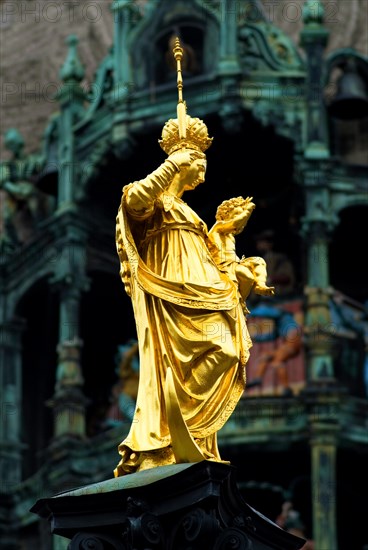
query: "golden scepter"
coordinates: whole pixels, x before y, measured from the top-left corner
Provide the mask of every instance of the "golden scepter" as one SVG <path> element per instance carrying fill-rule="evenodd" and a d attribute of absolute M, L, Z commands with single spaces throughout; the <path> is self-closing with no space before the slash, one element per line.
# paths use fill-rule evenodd
<path fill-rule="evenodd" d="M 183 98 L 183 80 L 182 75 L 181 62 L 183 55 L 184 51 L 180 44 L 180 41 L 178 37 L 176 37 L 175 42 L 175 47 L 173 48 L 173 52 L 175 59 L 177 63 L 177 76 L 178 98 L 177 112 L 179 135 L 179 139 L 186 139 L 186 104 Z"/>

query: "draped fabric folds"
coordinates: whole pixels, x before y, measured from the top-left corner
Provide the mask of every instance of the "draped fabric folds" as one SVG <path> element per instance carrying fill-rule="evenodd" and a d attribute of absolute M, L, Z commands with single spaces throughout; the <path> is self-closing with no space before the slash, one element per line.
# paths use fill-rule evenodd
<path fill-rule="evenodd" d="M 224 273 L 220 272 L 207 247 L 207 226 L 182 199 L 165 192 L 177 170 L 167 159 L 158 169 L 146 178 L 125 187 L 117 219 L 117 244 L 122 266 L 123 279 L 130 293 L 135 317 L 139 345 L 140 377 L 135 415 L 127 437 L 118 448 L 122 458 L 114 474 L 119 475 L 147 467 L 153 462 L 146 458 L 160 450 L 159 464 L 174 462 L 170 452 L 171 439 L 166 416 L 164 389 L 167 367 L 172 369 L 176 392 L 184 420 L 192 436 L 199 444 L 208 459 L 220 460 L 216 442 L 216 434 L 232 413 L 244 389 L 246 364 L 251 344 L 237 287 Z"/>

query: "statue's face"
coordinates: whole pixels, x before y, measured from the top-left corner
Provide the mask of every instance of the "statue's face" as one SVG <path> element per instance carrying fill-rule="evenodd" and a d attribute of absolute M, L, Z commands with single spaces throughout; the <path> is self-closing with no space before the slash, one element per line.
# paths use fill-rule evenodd
<path fill-rule="evenodd" d="M 181 183 L 183 187 L 183 190 L 190 190 L 195 188 L 199 184 L 204 182 L 205 178 L 205 174 L 207 165 L 206 160 L 203 158 L 194 160 L 190 166 L 186 169 L 182 169 L 181 174 Z"/>

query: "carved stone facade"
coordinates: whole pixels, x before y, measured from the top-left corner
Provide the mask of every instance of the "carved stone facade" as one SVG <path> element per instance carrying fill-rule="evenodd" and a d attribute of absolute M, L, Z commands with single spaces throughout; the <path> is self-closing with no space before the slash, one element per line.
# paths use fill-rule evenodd
<path fill-rule="evenodd" d="M 2 34 L 1 81 L 3 88 L 0 110 L 3 130 L 13 127 L 18 128 L 25 139 L 27 153 L 38 148 L 48 117 L 58 108 L 54 96 L 60 85 L 58 72 L 65 55 L 64 42 L 68 35 L 74 33 L 80 38 L 80 58 L 87 71 L 82 84 L 85 90 L 89 90 L 95 72 L 113 42 L 113 14 L 111 10 L 112 0 L 82 0 L 78 2 L 65 2 L 58 0 L 51 5 L 45 0 L 30 0 L 19 2 L 2 0 L 0 4 L 1 16 L 0 26 Z M 349 46 L 366 56 L 368 52 L 368 5 L 366 0 L 323 0 L 326 10 L 325 23 L 330 32 L 329 42 L 326 49 L 326 54 L 337 49 Z M 300 32 L 303 26 L 302 11 L 304 0 L 259 0 L 251 6 L 243 7 L 239 1 L 239 19 L 250 22 L 258 20 L 261 14 L 286 33 L 298 48 Z M 344 131 L 354 142 L 355 146 L 348 145 L 350 158 L 361 159 L 366 147 L 360 149 L 355 123 Z M 148 0 L 137 0 L 138 12 L 135 18 L 147 8 Z M 7 158 L 8 152 L 4 149 L 3 134 L 0 138 L 0 158 Z M 211 5 L 209 1 L 203 1 L 204 6 Z M 94 87 L 92 93 L 98 93 Z"/>

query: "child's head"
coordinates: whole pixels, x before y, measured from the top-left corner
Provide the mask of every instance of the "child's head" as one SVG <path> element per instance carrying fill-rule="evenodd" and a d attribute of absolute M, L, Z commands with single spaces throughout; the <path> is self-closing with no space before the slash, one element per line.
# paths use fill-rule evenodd
<path fill-rule="evenodd" d="M 218 207 L 216 213 L 216 221 L 225 221 L 230 219 L 244 211 L 248 204 L 247 200 L 240 196 L 238 197 L 223 201 Z"/>

